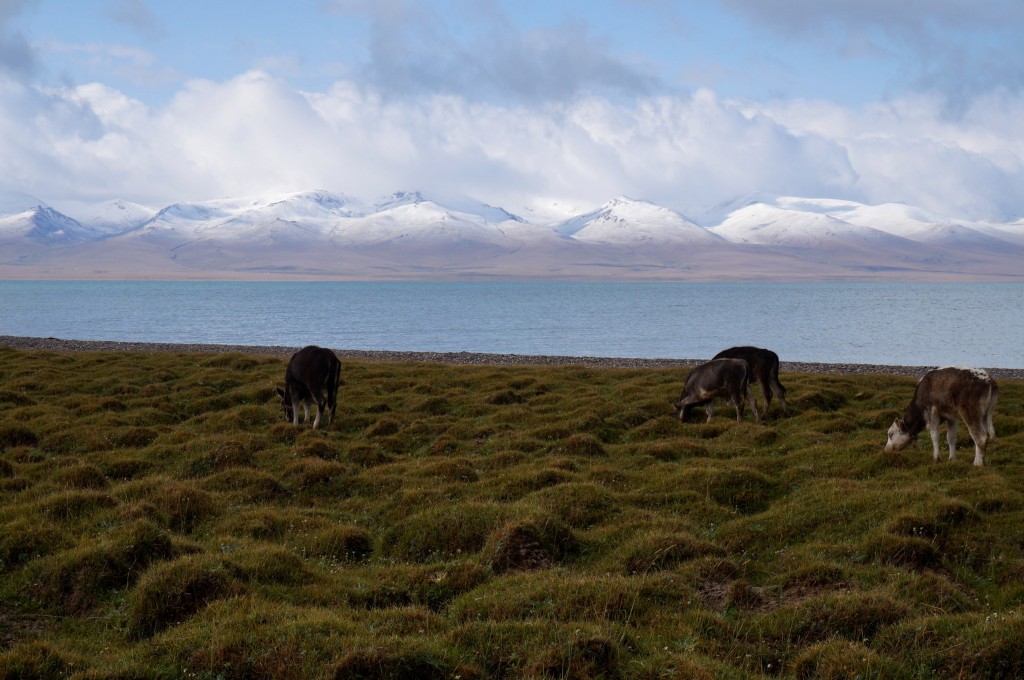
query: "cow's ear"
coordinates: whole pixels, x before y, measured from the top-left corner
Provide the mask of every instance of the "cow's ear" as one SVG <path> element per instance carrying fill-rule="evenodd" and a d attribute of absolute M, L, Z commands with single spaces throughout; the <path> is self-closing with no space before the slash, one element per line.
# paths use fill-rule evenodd
<path fill-rule="evenodd" d="M 899 429 L 901 430 L 905 429 L 904 426 L 905 424 L 903 418 L 899 417 L 895 418 L 895 422 Z"/>
<path fill-rule="evenodd" d="M 283 398 L 285 396 L 285 392 L 284 389 L 279 386 L 276 386 L 275 388 L 278 395 Z"/>

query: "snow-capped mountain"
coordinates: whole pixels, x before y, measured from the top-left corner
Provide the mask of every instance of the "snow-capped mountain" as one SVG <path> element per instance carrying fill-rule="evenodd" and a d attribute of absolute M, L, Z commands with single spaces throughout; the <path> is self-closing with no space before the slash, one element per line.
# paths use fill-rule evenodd
<path fill-rule="evenodd" d="M 26 194 L 0 194 L 0 276 L 251 277 L 401 278 L 474 277 L 539 277 L 680 279 L 861 278 L 946 278 L 1018 280 L 1024 277 L 1024 221 L 992 223 L 951 219 L 903 204 L 866 205 L 849 200 L 756 195 L 721 204 L 691 220 L 678 211 L 646 201 L 621 197 L 557 222 L 528 221 L 504 209 L 466 197 L 438 199 L 415 191 L 398 192 L 368 204 L 341 194 L 321 190 L 285 194 L 174 203 L 158 211 L 122 200 L 89 205 L 66 203 L 64 213 Z"/>
<path fill-rule="evenodd" d="M 143 205 L 129 201 L 118 199 L 95 204 L 79 202 L 68 203 L 61 205 L 61 212 L 73 218 L 81 224 L 94 230 L 99 234 L 110 236 L 121 234 L 138 228 L 154 217 L 157 211 Z"/>
<path fill-rule="evenodd" d="M 49 206 L 38 205 L 23 212 L 0 218 L 0 240 L 16 240 L 21 239 L 43 245 L 65 245 L 89 242 L 101 237 L 98 232 L 55 210 Z"/>
<path fill-rule="evenodd" d="M 99 237 L 96 232 L 54 209 L 36 197 L 22 193 L 0 193 L 0 242 L 6 243 L 5 250 L 13 252 L 17 246 L 28 247 L 62 245 L 86 242 Z"/>
<path fill-rule="evenodd" d="M 238 199 L 220 199 L 202 202 L 182 202 L 165 207 L 139 229 L 139 236 L 145 238 L 188 241 L 248 241 L 265 244 L 297 240 L 324 239 L 334 223 L 341 219 L 363 214 L 365 209 L 363 205 L 345 196 L 324 191 L 311 191 L 268 197 L 250 197 Z"/>
<path fill-rule="evenodd" d="M 946 262 L 988 255 L 1004 258 L 1008 256 L 1024 256 L 1024 229 L 1019 240 L 1010 225 L 992 225 L 978 222 L 949 220 L 914 206 L 898 203 L 867 205 L 848 200 L 789 197 L 772 197 L 761 195 L 761 200 L 747 201 L 744 206 L 731 212 L 713 231 L 731 240 L 774 246 L 813 248 L 821 250 L 838 246 L 845 250 L 876 249 L 879 260 L 894 256 L 903 261 Z M 884 234 L 896 238 L 887 241 Z"/>
<path fill-rule="evenodd" d="M 423 257 L 445 257 L 457 259 L 475 255 L 487 257 L 514 250 L 521 246 L 521 242 L 509 234 L 504 227 L 518 225 L 515 219 L 504 212 L 487 211 L 491 217 L 506 218 L 496 223 L 490 222 L 483 216 L 448 208 L 417 194 L 396 195 L 395 199 L 376 203 L 377 212 L 336 221 L 330 232 L 332 241 L 340 247 L 375 253 L 384 258 L 416 258 L 417 253 Z"/>
<path fill-rule="evenodd" d="M 496 224 L 509 221 L 524 222 L 522 218 L 502 208 L 493 206 L 467 197 L 450 197 L 432 200 L 425 197 L 420 191 L 400 191 L 378 199 L 373 206 L 374 211 L 379 213 L 388 211 L 394 208 L 428 202 L 437 205 L 443 204 L 447 210 L 457 213 L 473 216 L 491 224 Z"/>
<path fill-rule="evenodd" d="M 627 247 L 680 245 L 699 246 L 721 245 L 723 240 L 711 232 L 689 220 L 677 212 L 651 203 L 622 197 L 612 200 L 596 210 L 565 221 L 555 227 L 555 232 L 579 242 L 608 244 Z"/>
<path fill-rule="evenodd" d="M 735 243 L 806 248 L 865 247 L 874 248 L 895 245 L 897 237 L 873 228 L 856 225 L 824 214 L 788 209 L 763 203 L 755 203 L 732 212 L 720 225 L 710 228 L 711 232 Z"/>
<path fill-rule="evenodd" d="M 790 253 L 802 260 L 834 264 L 874 271 L 885 269 L 907 273 L 924 271 L 941 272 L 970 270 L 979 271 L 989 259 L 1003 260 L 996 268 L 1009 272 L 1005 256 L 993 238 L 956 225 L 932 224 L 925 228 L 907 211 L 893 210 L 893 206 L 862 206 L 848 202 L 782 198 L 770 203 L 753 203 L 733 212 L 711 231 L 735 243 L 753 244 L 777 252 Z M 1017 249 L 1014 245 L 1003 242 L 1004 248 Z M 850 222 L 838 216 L 850 217 Z"/>

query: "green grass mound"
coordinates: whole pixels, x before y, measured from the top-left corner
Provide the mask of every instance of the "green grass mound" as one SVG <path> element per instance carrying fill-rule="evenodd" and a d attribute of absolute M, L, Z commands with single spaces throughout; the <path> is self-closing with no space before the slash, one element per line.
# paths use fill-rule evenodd
<path fill-rule="evenodd" d="M 998 678 L 1023 676 L 1024 528 L 1024 383 L 1001 380 L 993 440 L 983 469 L 970 465 L 970 439 L 961 427 L 958 461 L 933 463 L 927 436 L 900 453 L 884 453 L 885 431 L 913 394 L 914 378 L 783 374 L 791 415 L 738 423 L 721 403 L 709 424 L 699 415 L 682 424 L 669 411 L 688 369 L 607 369 L 576 366 L 455 366 L 425 363 L 346 361 L 336 423 L 318 430 L 285 422 L 276 396 L 287 358 L 238 354 L 25 352 L 0 348 L 0 678 L 70 677 L 79 680 L 418 678 L 600 678 L 630 680 L 677 678 Z"/>
<path fill-rule="evenodd" d="M 228 570 L 219 559 L 196 555 L 157 565 L 148 570 L 130 592 L 127 599 L 127 618 L 130 631 L 136 636 L 147 637 L 181 622 L 216 599 L 235 594 L 239 589 Z"/>

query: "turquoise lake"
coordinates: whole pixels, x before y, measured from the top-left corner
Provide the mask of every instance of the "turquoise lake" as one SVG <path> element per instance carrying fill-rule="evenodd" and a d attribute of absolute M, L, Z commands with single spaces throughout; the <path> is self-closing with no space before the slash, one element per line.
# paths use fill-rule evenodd
<path fill-rule="evenodd" d="M 783 361 L 927 365 L 959 365 L 1024 368 L 1024 283 L 833 283 L 338 282 L 0 281 L 0 334 L 73 339 L 298 346 L 316 344 L 345 349 L 481 352 L 550 355 L 703 359 L 730 345 L 753 344 L 774 349 Z"/>

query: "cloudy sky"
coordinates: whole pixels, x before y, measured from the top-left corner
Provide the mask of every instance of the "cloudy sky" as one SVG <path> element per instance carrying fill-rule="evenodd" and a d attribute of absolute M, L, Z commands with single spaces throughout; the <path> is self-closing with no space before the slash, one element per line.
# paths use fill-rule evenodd
<path fill-rule="evenodd" d="M 0 0 L 0 190 L 30 193 L 52 204 L 125 198 L 157 208 L 178 201 L 326 189 L 368 200 L 398 190 L 420 190 L 435 197 L 466 195 L 519 212 L 545 214 L 593 207 L 621 194 L 691 212 L 756 192 L 874 202 L 904 201 L 951 217 L 1019 219 L 1024 216 L 1024 6 L 1021 0 L 534 0 L 278 0 Z"/>

